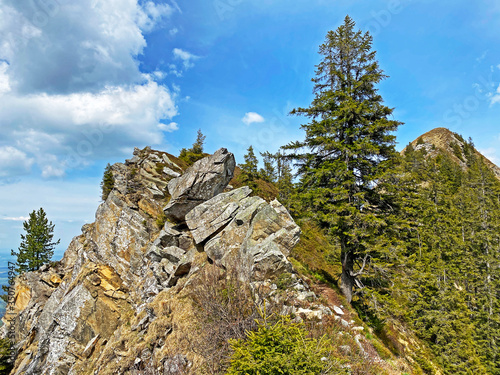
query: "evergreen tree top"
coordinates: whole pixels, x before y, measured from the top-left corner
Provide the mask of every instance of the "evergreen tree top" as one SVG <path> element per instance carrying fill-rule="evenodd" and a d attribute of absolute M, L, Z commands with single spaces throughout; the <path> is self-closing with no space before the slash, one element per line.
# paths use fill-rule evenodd
<path fill-rule="evenodd" d="M 34 211 L 29 215 L 29 219 L 23 223 L 25 234 L 21 234 L 21 243 L 17 252 L 11 251 L 12 255 L 17 257 L 17 266 L 16 271 L 20 273 L 28 271 L 34 271 L 40 268 L 43 264 L 48 262 L 52 258 L 54 249 L 60 242 L 60 240 L 53 242 L 54 224 L 47 219 L 45 211 L 41 207 L 38 211 Z"/>
<path fill-rule="evenodd" d="M 380 68 L 376 59 L 376 52 L 371 50 L 373 37 L 367 32 L 355 31 L 355 22 L 347 15 L 343 23 L 337 30 L 328 32 L 325 42 L 319 47 L 319 52 L 323 57 L 316 70 L 316 75 L 313 79 L 315 96 L 309 108 L 299 108 L 292 110 L 290 114 L 301 115 L 311 118 L 311 122 L 301 126 L 306 132 L 305 140 L 294 142 L 283 148 L 296 151 L 292 157 L 298 161 L 299 174 L 309 175 L 314 171 L 325 170 L 324 162 L 334 163 L 325 169 L 332 170 L 345 170 L 347 175 L 343 174 L 345 183 L 348 179 L 350 184 L 369 186 L 371 182 L 380 177 L 381 163 L 395 155 L 395 137 L 392 133 L 397 129 L 401 122 L 389 119 L 393 110 L 383 104 L 383 100 L 375 86 L 387 77 Z M 314 180 L 330 185 L 330 173 L 319 175 L 315 173 Z M 301 153 L 304 148 L 309 151 Z"/>

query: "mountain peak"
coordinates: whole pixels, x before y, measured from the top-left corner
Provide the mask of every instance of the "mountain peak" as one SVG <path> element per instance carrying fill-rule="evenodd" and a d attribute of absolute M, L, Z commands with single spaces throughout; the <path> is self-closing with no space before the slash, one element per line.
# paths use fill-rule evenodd
<path fill-rule="evenodd" d="M 416 150 L 424 150 L 431 156 L 435 156 L 440 153 L 445 153 L 464 169 L 467 169 L 467 147 L 472 147 L 474 153 L 483 159 L 485 163 L 494 173 L 499 180 L 500 178 L 500 168 L 479 152 L 474 146 L 471 139 L 467 141 L 459 134 L 443 127 L 437 127 L 425 133 L 414 140 L 409 144 Z M 407 146 L 402 152 L 403 154 L 406 152 Z"/>

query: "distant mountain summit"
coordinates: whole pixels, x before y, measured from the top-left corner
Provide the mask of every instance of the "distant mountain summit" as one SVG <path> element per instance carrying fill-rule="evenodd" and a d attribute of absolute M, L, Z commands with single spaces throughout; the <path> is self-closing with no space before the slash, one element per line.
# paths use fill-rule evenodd
<path fill-rule="evenodd" d="M 448 155 L 464 169 L 467 169 L 468 154 L 471 152 L 482 158 L 486 165 L 492 170 L 496 177 L 500 180 L 500 168 L 475 149 L 471 139 L 467 141 L 459 134 L 453 132 L 448 129 L 440 127 L 441 128 L 436 128 L 422 135 L 410 143 L 402 152 L 403 155 L 410 145 L 417 151 L 420 150 L 424 150 L 431 156 L 435 156 L 440 153 L 444 153 Z"/>

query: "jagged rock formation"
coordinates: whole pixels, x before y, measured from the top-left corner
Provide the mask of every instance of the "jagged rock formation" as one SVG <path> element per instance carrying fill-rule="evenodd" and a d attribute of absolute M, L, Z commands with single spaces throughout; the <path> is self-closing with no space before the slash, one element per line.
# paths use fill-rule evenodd
<path fill-rule="evenodd" d="M 209 199 L 222 192 L 234 175 L 235 161 L 234 156 L 225 149 L 221 147 L 214 155 L 202 159 L 198 161 L 181 176 L 172 180 L 168 184 L 168 189 L 172 199 L 164 209 L 166 216 L 178 220 L 183 220 L 185 216 L 188 212 L 199 204 Z"/>
<path fill-rule="evenodd" d="M 414 140 L 411 144 L 415 150 L 425 150 L 429 156 L 435 156 L 439 152 L 444 152 L 449 156 L 459 165 L 464 169 L 467 168 L 467 156 L 465 150 L 467 146 L 467 142 L 460 135 L 445 128 L 435 128 Z M 500 179 L 500 168 L 476 150 L 474 149 L 475 156 L 482 158 L 486 165 L 491 169 L 498 179 Z M 404 155 L 406 148 L 402 152 Z"/>
<path fill-rule="evenodd" d="M 95 223 L 82 227 L 82 234 L 73 239 L 62 260 L 51 267 L 47 265 L 38 271 L 24 274 L 15 280 L 15 307 L 17 314 L 15 323 L 17 359 L 12 374 L 105 374 L 138 373 L 150 367 L 163 374 L 178 374 L 193 371 L 203 360 L 184 342 L 186 336 L 196 328 L 192 318 L 191 287 L 204 267 L 237 267 L 240 278 L 255 288 L 264 284 L 272 290 L 272 280 L 284 272 L 292 273 L 288 300 L 293 301 L 316 297 L 296 274 L 286 256 L 299 240 L 300 230 L 283 206 L 276 200 L 270 203 L 251 195 L 251 190 L 246 187 L 222 193 L 232 176 L 235 165 L 233 155 L 223 148 L 183 172 L 179 161 L 168 154 L 147 149 L 134 151 L 134 157 L 123 164 L 115 164 L 112 168 L 116 186 L 97 210 Z M 330 309 L 318 303 L 309 304 L 308 309 L 291 304 L 285 307 L 287 312 L 316 317 L 332 314 Z M 4 320 L 3 336 L 10 325 Z"/>

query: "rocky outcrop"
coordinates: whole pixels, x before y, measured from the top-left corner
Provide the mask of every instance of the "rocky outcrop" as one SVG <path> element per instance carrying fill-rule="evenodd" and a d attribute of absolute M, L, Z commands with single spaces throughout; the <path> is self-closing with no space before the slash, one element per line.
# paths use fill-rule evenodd
<path fill-rule="evenodd" d="M 217 263 L 227 267 L 227 260 L 236 258 L 243 265 L 244 275 L 248 280 L 261 280 L 283 272 L 290 272 L 292 268 L 286 257 L 299 240 L 300 229 L 293 221 L 285 209 L 277 200 L 269 204 L 260 197 L 249 197 L 251 191 L 247 186 L 242 188 L 221 194 L 194 208 L 186 217 L 186 221 L 196 242 L 201 243 L 206 241 L 205 250 L 208 256 Z"/>
<path fill-rule="evenodd" d="M 284 273 L 291 273 L 293 297 L 302 300 L 310 293 L 305 283 L 295 274 L 287 256 L 299 239 L 300 230 L 283 206 L 277 201 L 269 202 L 251 195 L 251 188 L 245 187 L 223 192 L 232 176 L 235 164 L 234 156 L 224 149 L 197 162 L 183 173 L 172 156 L 148 149 L 134 151 L 134 158 L 111 167 L 115 178 L 115 188 L 97 210 L 95 222 L 84 226 L 81 235 L 74 238 L 61 261 L 51 267 L 45 266 L 39 271 L 24 274 L 16 279 L 15 323 L 17 358 L 13 374 L 107 374 L 138 373 L 154 367 L 158 373 L 170 374 L 195 373 L 201 359 L 186 345 L 183 336 L 195 329 L 196 324 L 189 324 L 189 319 L 193 319 L 190 289 L 204 267 L 237 267 L 239 278 L 256 290 L 263 287 L 273 291 L 274 280 Z M 310 314 L 326 314 L 330 313 L 318 305 Z M 287 312 L 299 312 L 296 307 L 289 306 Z M 7 331 L 9 324 L 6 320 L 2 335 Z"/>
<path fill-rule="evenodd" d="M 241 202 L 251 194 L 251 190 L 248 186 L 239 189 L 231 191 L 227 193 L 220 194 L 213 198 L 199 205 L 189 212 L 186 218 L 186 222 L 196 243 L 202 243 L 215 233 L 228 224 L 235 216 L 241 205 Z"/>
<path fill-rule="evenodd" d="M 168 184 L 168 190 L 171 196 L 171 200 L 164 209 L 165 213 L 168 217 L 179 221 L 183 219 L 188 212 L 199 204 L 209 199 L 222 192 L 232 178 L 234 173 L 235 163 L 234 155 L 222 147 L 211 156 L 198 161 L 192 166 L 181 176 L 172 180 Z"/>

